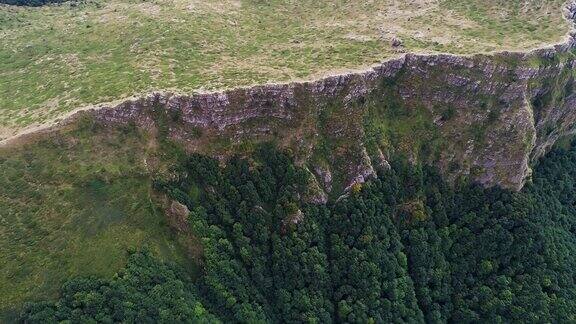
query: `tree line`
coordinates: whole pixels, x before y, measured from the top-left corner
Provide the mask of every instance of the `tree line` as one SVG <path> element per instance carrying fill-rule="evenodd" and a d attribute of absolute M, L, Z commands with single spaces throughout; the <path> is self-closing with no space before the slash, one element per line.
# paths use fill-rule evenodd
<path fill-rule="evenodd" d="M 14 5 L 17 6 L 26 6 L 35 7 L 42 6 L 47 4 L 56 3 L 61 3 L 70 0 L 0 0 L 0 4 Z"/>

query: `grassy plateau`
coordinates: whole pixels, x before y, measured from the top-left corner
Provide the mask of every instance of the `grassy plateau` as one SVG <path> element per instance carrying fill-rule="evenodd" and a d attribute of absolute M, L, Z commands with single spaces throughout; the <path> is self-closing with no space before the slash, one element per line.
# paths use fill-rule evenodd
<path fill-rule="evenodd" d="M 76 108 L 111 101 L 154 90 L 169 90 L 183 92 L 214 90 L 263 83 L 317 78 L 324 75 L 363 68 L 406 52 L 444 52 L 460 54 L 506 50 L 524 50 L 562 41 L 570 27 L 561 15 L 565 0 L 445 0 L 297 1 L 225 0 L 218 1 L 178 0 L 88 0 L 31 8 L 0 5 L 0 141 L 22 130 L 53 120 Z M 390 44 L 396 38 L 402 41 L 402 47 L 394 47 Z"/>

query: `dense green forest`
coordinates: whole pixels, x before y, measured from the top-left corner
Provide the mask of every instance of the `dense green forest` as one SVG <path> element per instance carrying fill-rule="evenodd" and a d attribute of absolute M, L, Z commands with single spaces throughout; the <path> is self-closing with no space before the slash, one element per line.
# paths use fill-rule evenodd
<path fill-rule="evenodd" d="M 70 0 L 0 0 L 0 4 L 14 5 L 19 6 L 30 6 L 35 7 L 53 3 L 61 3 Z"/>
<path fill-rule="evenodd" d="M 193 155 L 178 173 L 183 175 L 175 182 L 156 182 L 156 189 L 188 206 L 190 229 L 203 245 L 202 275 L 192 280 L 184 269 L 157 261 L 146 251 L 133 253 L 125 269 L 111 279 L 74 279 L 63 286 L 59 301 L 28 304 L 22 314 L 20 321 L 30 323 L 62 320 L 112 322 L 323 322 L 428 322 L 432 323 L 503 322 L 576 322 L 576 188 L 576 148 L 554 150 L 536 167 L 532 183 L 519 193 L 467 184 L 448 186 L 432 168 L 408 164 L 401 159 L 393 161 L 391 170 L 381 170 L 379 178 L 358 188 L 348 197 L 324 206 L 308 204 L 302 201 L 309 173 L 293 164 L 288 156 L 263 145 L 251 159 L 233 158 L 222 168 L 214 159 Z"/>

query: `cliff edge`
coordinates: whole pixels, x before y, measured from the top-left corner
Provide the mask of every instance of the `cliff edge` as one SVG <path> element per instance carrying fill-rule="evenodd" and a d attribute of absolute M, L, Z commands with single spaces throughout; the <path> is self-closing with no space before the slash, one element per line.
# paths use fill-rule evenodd
<path fill-rule="evenodd" d="M 449 55 L 406 55 L 401 58 L 385 62 L 365 72 L 334 76 L 311 82 L 266 85 L 205 94 L 187 95 L 157 93 L 124 102 L 119 105 L 81 111 L 58 124 L 55 128 L 89 117 L 108 127 L 124 124 L 133 124 L 181 144 L 190 152 L 199 152 L 219 156 L 248 149 L 256 142 L 272 141 L 284 149 L 291 150 L 299 163 L 308 167 L 326 192 L 345 190 L 374 176 L 379 168 L 387 168 L 387 155 L 400 154 L 414 161 L 422 161 L 435 165 L 450 181 L 467 178 L 487 186 L 500 186 L 518 191 L 530 177 L 532 164 L 560 138 L 574 133 L 576 124 L 575 60 L 576 40 L 573 33 L 565 43 L 527 53 L 506 52 L 492 55 L 459 56 Z M 567 7 L 566 16 L 573 21 L 576 17 L 576 2 Z"/>

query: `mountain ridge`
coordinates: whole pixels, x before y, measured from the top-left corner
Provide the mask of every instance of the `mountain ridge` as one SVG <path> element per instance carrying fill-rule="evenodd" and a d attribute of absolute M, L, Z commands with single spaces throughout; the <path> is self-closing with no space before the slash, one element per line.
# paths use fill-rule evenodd
<path fill-rule="evenodd" d="M 186 95 L 164 92 L 156 92 L 112 105 L 104 104 L 74 112 L 54 125 L 3 140 L 0 145 L 8 146 L 64 128 L 82 118 L 91 118 L 104 125 L 110 126 L 133 123 L 154 133 L 163 126 L 167 138 L 183 144 L 188 152 L 200 152 L 218 156 L 238 150 L 229 147 L 246 146 L 247 142 L 278 141 L 280 146 L 294 152 L 297 161 L 313 170 L 325 192 L 331 192 L 334 179 L 339 190 L 347 191 L 356 183 L 362 183 L 376 174 L 375 168 L 386 164 L 386 156 L 398 153 L 434 164 L 452 181 L 464 177 L 488 186 L 499 186 L 519 191 L 531 174 L 531 166 L 561 137 L 572 134 L 576 116 L 571 110 L 576 104 L 573 72 L 576 43 L 573 30 L 565 43 L 526 52 L 504 52 L 490 55 L 480 54 L 469 56 L 446 54 L 406 54 L 399 58 L 386 61 L 365 71 L 331 76 L 314 81 L 267 84 L 215 92 Z M 421 157 L 422 141 L 436 142 L 428 153 L 436 156 Z M 576 1 L 567 5 L 566 18 L 574 21 L 576 17 Z M 421 138 L 414 138 L 414 127 L 421 129 Z M 331 148 L 319 147 L 329 141 Z M 402 123 L 397 122 L 398 106 Z M 410 124 L 417 119 L 420 125 Z"/>

